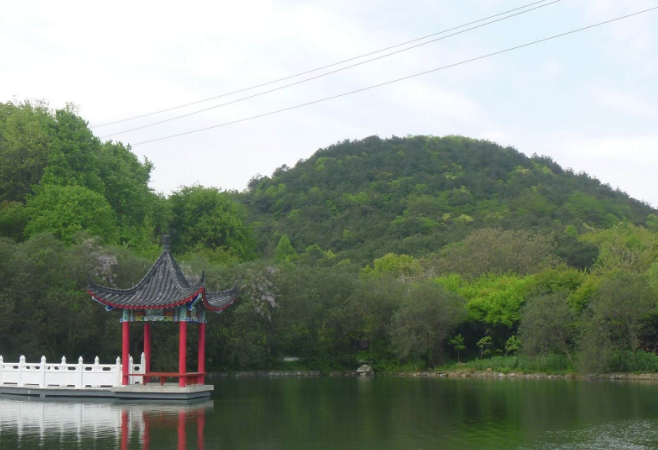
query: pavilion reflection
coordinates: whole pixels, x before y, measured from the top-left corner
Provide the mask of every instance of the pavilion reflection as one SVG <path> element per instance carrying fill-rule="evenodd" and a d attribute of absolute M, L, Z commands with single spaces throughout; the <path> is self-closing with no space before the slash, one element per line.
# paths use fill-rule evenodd
<path fill-rule="evenodd" d="M 144 404 L 125 404 L 114 402 L 91 402 L 66 400 L 62 401 L 41 400 L 32 398 L 11 397 L 2 395 L 0 399 L 0 447 L 10 443 L 10 439 L 19 446 L 29 448 L 28 442 L 39 443 L 39 447 L 43 447 L 46 441 L 54 439 L 67 445 L 60 448 L 69 448 L 71 443 L 77 442 L 80 447 L 85 440 L 110 440 L 116 443 L 115 447 L 124 450 L 140 448 L 146 450 L 153 448 L 162 449 L 161 443 L 153 442 L 155 436 L 167 434 L 168 439 L 167 448 L 188 449 L 204 449 L 204 434 L 206 415 L 213 407 L 213 402 L 209 400 L 195 403 L 175 404 L 150 403 Z M 170 440 L 173 435 L 177 436 L 176 444 Z"/>

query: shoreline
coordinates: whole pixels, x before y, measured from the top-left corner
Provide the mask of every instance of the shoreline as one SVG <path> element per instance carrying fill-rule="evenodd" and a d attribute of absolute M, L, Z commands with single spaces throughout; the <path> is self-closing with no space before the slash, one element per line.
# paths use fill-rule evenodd
<path fill-rule="evenodd" d="M 481 371 L 456 370 L 435 372 L 424 371 L 418 372 L 382 372 L 371 375 L 376 377 L 425 378 L 484 378 L 507 379 L 546 379 L 579 380 L 614 380 L 653 381 L 658 381 L 658 373 L 617 373 L 595 374 L 569 373 L 559 374 L 543 373 L 497 372 L 492 370 Z M 356 377 L 363 376 L 355 371 L 332 371 L 326 372 L 320 371 L 298 370 L 282 371 L 274 370 L 270 371 L 213 372 L 208 374 L 208 378 L 306 378 L 329 377 Z"/>

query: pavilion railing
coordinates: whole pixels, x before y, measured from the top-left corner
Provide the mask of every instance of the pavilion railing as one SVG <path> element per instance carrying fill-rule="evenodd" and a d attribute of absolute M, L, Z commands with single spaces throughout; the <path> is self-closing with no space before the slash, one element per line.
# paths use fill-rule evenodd
<path fill-rule="evenodd" d="M 0 386 L 8 386 L 42 388 L 64 388 L 89 389 L 108 388 L 121 385 L 122 377 L 122 366 L 120 358 L 117 358 L 115 364 L 100 364 L 97 356 L 93 364 L 84 364 L 82 357 L 78 358 L 78 364 L 67 364 L 64 356 L 60 363 L 48 363 L 43 355 L 39 363 L 27 363 L 24 356 L 20 357 L 18 363 L 5 362 L 0 355 Z M 129 362 L 129 373 L 145 373 L 145 356 L 142 352 L 140 364 L 135 364 L 131 355 Z M 130 384 L 141 384 L 141 377 L 130 377 Z"/>

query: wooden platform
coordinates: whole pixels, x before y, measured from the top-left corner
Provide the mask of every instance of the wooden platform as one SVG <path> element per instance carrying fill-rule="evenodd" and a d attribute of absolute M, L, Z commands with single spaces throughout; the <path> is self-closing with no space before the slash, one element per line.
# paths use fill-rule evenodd
<path fill-rule="evenodd" d="M 44 398 L 48 397 L 89 398 L 138 400 L 190 400 L 208 398 L 214 389 L 213 385 L 195 385 L 180 387 L 176 384 L 169 383 L 162 385 L 156 384 L 119 386 L 104 388 L 88 388 L 82 389 L 67 387 L 50 387 L 46 388 L 32 387 L 22 387 L 7 385 L 0 385 L 0 394 L 32 396 Z"/>

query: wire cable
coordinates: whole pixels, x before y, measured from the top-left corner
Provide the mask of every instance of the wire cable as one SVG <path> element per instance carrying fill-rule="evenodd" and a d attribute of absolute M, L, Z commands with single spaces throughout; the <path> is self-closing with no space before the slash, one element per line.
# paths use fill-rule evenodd
<path fill-rule="evenodd" d="M 409 44 L 475 24 L 496 17 L 533 6 L 549 0 L 541 0 L 532 3 L 490 16 L 457 26 L 391 46 L 353 57 L 330 64 L 274 80 L 211 97 L 196 101 L 164 109 L 131 117 L 114 121 L 91 126 L 90 128 L 97 128 L 134 120 L 171 111 L 225 97 L 231 95 L 262 87 L 308 74 L 349 62 Z"/>
<path fill-rule="evenodd" d="M 339 98 L 365 91 L 428 74 L 462 65 L 527 47 L 559 38 L 636 16 L 653 11 L 658 10 L 658 6 L 647 9 L 573 30 L 519 45 L 502 50 L 437 68 L 425 71 L 351 91 L 285 108 L 253 116 L 185 132 L 139 142 L 131 145 L 137 146 L 200 132 L 227 126 L 292 110 Z"/>
<path fill-rule="evenodd" d="M 102 139 L 127 133 L 147 128 L 212 110 L 237 103 L 274 92 L 340 72 L 359 66 L 381 59 L 433 43 L 489 25 L 498 22 L 542 8 L 563 1 L 561 0 L 555 0 L 545 4 L 488 22 L 451 34 L 402 49 L 350 65 L 328 72 L 301 80 L 285 85 L 217 105 L 177 116 L 122 131 L 101 136 Z"/>

